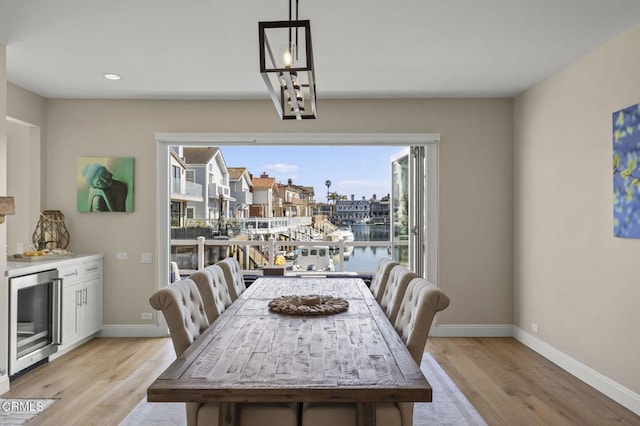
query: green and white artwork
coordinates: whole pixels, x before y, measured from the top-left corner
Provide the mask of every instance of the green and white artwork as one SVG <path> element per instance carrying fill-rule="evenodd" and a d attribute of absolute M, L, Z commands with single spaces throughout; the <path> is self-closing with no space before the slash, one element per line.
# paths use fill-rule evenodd
<path fill-rule="evenodd" d="M 640 166 L 638 160 L 640 152 L 640 103 L 615 112 L 613 116 L 613 181 L 614 203 L 613 207 L 614 219 L 614 236 L 624 238 L 640 238 Z"/>
<path fill-rule="evenodd" d="M 78 159 L 77 176 L 77 211 L 82 212 L 132 212 L 134 194 L 133 190 L 134 168 L 134 159 L 130 157 L 82 157 Z"/>

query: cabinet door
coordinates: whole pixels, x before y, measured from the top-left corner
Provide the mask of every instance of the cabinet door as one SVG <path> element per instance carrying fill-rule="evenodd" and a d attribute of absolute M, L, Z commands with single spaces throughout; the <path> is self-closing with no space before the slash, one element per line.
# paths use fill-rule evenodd
<path fill-rule="evenodd" d="M 62 296 L 62 348 L 71 345 L 80 339 L 80 314 L 82 299 L 81 300 L 82 293 L 80 284 L 68 285 L 63 287 Z"/>
<path fill-rule="evenodd" d="M 83 283 L 82 290 L 82 337 L 85 337 L 94 333 L 101 329 L 101 298 L 99 293 L 100 285 L 100 278 L 94 278 Z"/>

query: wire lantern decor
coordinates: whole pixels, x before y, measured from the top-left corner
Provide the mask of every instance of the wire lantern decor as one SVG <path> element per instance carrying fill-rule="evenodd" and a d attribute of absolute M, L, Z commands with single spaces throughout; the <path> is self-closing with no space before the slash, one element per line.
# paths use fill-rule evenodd
<path fill-rule="evenodd" d="M 64 216 L 62 212 L 58 210 L 45 210 L 40 212 L 40 217 L 34 233 L 32 237 L 32 244 L 39 250 L 60 248 L 65 250 L 70 242 L 70 236 L 64 222 Z"/>

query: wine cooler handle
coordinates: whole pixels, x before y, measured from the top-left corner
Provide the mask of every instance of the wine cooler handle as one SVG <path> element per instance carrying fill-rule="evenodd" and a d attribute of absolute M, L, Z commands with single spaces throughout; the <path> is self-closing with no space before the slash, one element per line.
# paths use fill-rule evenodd
<path fill-rule="evenodd" d="M 52 336 L 52 343 L 58 345 L 62 345 L 62 286 L 63 278 L 54 278 L 53 280 L 54 284 L 53 289 L 53 313 Z"/>

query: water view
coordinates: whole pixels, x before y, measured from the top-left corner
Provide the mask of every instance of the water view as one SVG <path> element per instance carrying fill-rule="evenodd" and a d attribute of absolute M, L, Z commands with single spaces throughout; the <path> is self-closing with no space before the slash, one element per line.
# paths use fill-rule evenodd
<path fill-rule="evenodd" d="M 344 272 L 369 272 L 373 271 L 378 260 L 385 257 L 389 257 L 389 250 L 385 247 L 354 247 L 353 251 L 349 256 L 345 256 Z M 354 235 L 354 241 L 390 241 L 390 230 L 388 225 L 352 224 L 351 229 Z M 335 265 L 339 265 L 339 255 L 335 255 L 333 260 Z"/>

